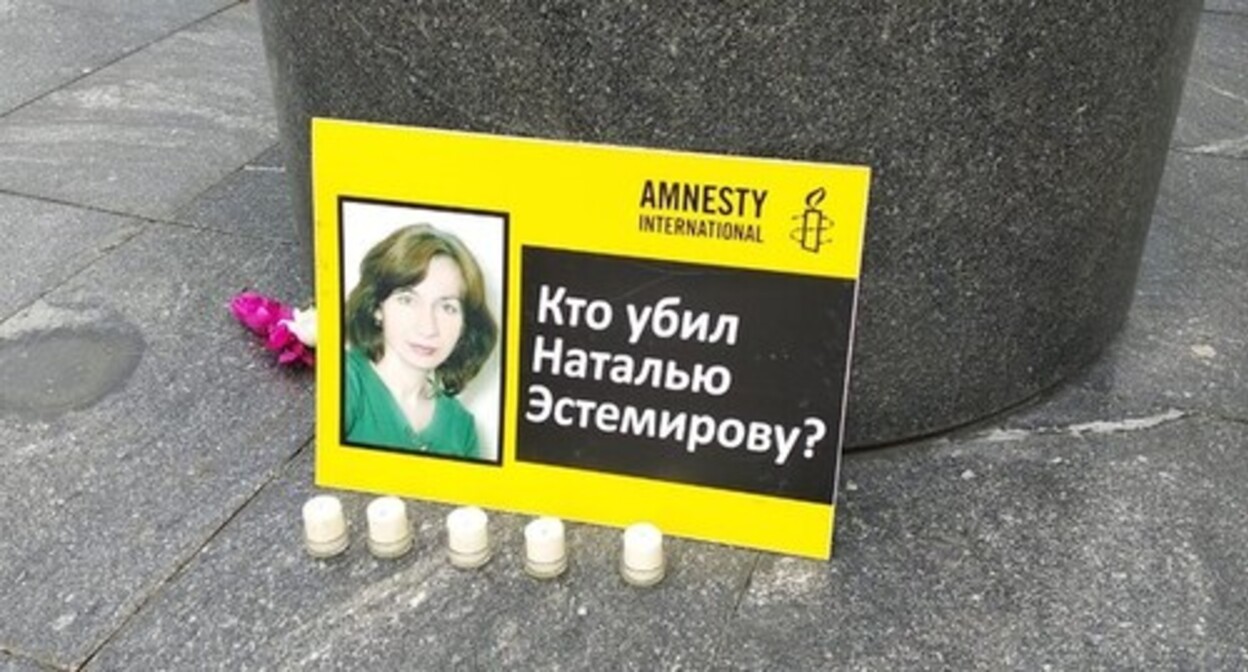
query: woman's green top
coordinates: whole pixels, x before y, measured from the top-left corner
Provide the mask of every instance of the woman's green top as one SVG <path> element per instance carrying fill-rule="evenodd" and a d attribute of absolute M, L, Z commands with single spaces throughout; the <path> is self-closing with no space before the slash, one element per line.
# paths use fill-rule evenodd
<path fill-rule="evenodd" d="M 412 451 L 479 459 L 478 444 L 473 417 L 459 401 L 442 394 L 436 395 L 434 412 L 428 425 L 420 431 L 413 430 L 394 397 L 381 379 L 364 353 L 352 349 L 346 351 L 346 409 L 344 421 L 347 442 Z"/>

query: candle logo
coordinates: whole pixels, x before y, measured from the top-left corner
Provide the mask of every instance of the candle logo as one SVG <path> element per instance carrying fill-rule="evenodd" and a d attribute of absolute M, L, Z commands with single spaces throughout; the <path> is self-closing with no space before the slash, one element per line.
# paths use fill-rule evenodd
<path fill-rule="evenodd" d="M 825 215 L 820 206 L 826 197 L 826 190 L 821 187 L 810 192 L 805 198 L 806 208 L 800 215 L 793 215 L 792 219 L 800 220 L 800 225 L 793 229 L 790 234 L 791 239 L 797 242 L 803 250 L 813 253 L 818 253 L 824 243 L 830 243 L 832 239 L 829 232 L 833 225 L 833 221 Z"/>

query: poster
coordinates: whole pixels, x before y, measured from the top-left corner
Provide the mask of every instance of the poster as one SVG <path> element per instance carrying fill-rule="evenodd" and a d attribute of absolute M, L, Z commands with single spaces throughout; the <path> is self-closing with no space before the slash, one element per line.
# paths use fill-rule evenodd
<path fill-rule="evenodd" d="M 870 173 L 866 167 L 713 155 L 315 119 L 312 137 L 318 320 L 316 479 L 317 484 L 617 526 L 650 521 L 669 534 L 818 558 L 830 557 L 854 320 Z"/>

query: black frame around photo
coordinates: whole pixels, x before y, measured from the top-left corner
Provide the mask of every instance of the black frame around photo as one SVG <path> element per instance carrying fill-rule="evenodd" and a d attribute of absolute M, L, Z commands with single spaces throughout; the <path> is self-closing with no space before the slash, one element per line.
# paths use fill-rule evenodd
<path fill-rule="evenodd" d="M 508 319 L 508 249 L 509 213 L 446 207 L 430 204 L 342 196 L 338 200 L 338 239 L 340 279 L 339 295 L 341 323 L 339 343 L 324 343 L 321 347 L 338 347 L 343 354 L 340 366 L 340 443 L 345 446 L 397 453 L 415 457 L 449 460 L 486 465 L 501 465 L 503 460 L 504 411 L 506 407 L 506 338 Z M 473 416 L 479 443 L 483 448 L 482 457 L 472 458 L 417 451 L 410 448 L 348 441 L 346 434 L 347 382 L 347 299 L 358 280 L 360 261 L 371 247 L 398 229 L 411 224 L 427 224 L 457 236 L 470 251 L 481 270 L 485 283 L 486 303 L 498 324 L 498 338 L 482 369 L 459 396 L 464 407 Z"/>

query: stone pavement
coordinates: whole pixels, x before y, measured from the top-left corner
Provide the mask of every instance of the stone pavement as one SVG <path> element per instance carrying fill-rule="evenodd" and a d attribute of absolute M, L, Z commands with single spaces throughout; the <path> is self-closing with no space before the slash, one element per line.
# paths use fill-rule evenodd
<path fill-rule="evenodd" d="M 480 572 L 458 572 L 444 563 L 438 527 L 447 507 L 414 502 L 419 531 L 415 552 L 393 563 L 373 560 L 359 541 L 365 495 L 345 495 L 357 542 L 339 560 L 314 562 L 301 551 L 298 510 L 311 488 L 312 377 L 279 370 L 223 308 L 232 294 L 250 287 L 297 302 L 311 296 L 296 247 L 254 7 L 229 0 L 0 0 L 0 304 L 0 670 L 333 668 L 886 669 L 1248 668 L 1248 207 L 1248 1 L 1207 0 L 1129 324 L 1099 363 L 1043 400 L 953 434 L 848 456 L 844 464 L 835 560 L 827 564 L 680 540 L 671 541 L 669 580 L 646 592 L 625 587 L 615 574 L 617 531 L 571 524 L 572 567 L 563 580 L 539 584 L 520 572 L 520 517 L 496 515 L 502 553 Z"/>

